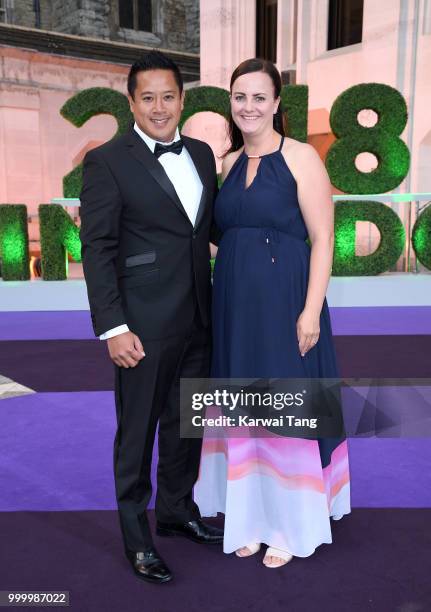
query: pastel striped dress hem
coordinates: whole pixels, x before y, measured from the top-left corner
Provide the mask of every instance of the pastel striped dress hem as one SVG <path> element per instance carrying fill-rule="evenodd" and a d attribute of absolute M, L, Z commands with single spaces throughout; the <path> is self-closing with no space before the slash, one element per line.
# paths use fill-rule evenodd
<path fill-rule="evenodd" d="M 224 553 L 230 553 L 254 541 L 287 551 L 298 557 L 310 557 L 320 545 L 332 543 L 330 519 L 337 520 L 350 513 L 350 488 L 347 441 L 343 441 L 332 453 L 330 463 L 323 469 L 317 441 L 292 438 L 234 438 L 218 439 L 204 438 L 201 462 L 200 476 L 195 487 L 195 499 L 203 516 L 213 516 L 220 512 L 225 514 Z M 239 513 L 238 508 L 253 508 L 252 512 Z"/>

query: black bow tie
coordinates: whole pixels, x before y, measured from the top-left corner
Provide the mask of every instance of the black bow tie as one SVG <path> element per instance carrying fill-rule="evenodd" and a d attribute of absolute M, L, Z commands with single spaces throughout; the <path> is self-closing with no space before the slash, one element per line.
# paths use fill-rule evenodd
<path fill-rule="evenodd" d="M 154 155 L 158 158 L 165 153 L 173 153 L 178 155 L 181 153 L 183 146 L 183 141 L 180 139 L 168 145 L 164 145 L 160 143 L 156 143 L 154 151 Z"/>

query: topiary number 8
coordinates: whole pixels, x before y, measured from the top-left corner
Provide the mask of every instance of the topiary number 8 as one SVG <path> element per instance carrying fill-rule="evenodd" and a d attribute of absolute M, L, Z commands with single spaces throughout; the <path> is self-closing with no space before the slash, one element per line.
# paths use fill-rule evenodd
<path fill-rule="evenodd" d="M 384 84 L 369 83 L 354 86 L 346 90 L 335 100 L 330 113 L 330 122 L 332 130 L 338 140 L 329 149 L 326 159 L 326 165 L 332 184 L 342 191 L 353 194 L 373 194 L 387 192 L 397 187 L 405 178 L 409 170 L 410 158 L 408 148 L 399 137 L 405 127 L 407 120 L 407 108 L 404 98 L 396 89 Z M 378 168 L 368 173 L 359 171 L 355 165 L 355 157 L 362 152 L 369 152 L 375 155 L 378 161 Z M 364 109 L 372 109 L 379 116 L 376 125 L 372 127 L 364 127 L 358 123 L 358 113 Z"/>

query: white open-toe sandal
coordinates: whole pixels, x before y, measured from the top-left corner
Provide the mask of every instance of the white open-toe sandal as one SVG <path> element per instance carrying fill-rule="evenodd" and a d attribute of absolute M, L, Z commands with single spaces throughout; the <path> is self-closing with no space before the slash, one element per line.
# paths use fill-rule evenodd
<path fill-rule="evenodd" d="M 293 555 L 287 551 L 271 547 L 268 547 L 265 556 L 263 560 L 263 564 L 267 567 L 272 569 L 284 566 L 287 563 L 293 559 Z M 276 565 L 273 565 L 265 563 L 266 557 L 276 557 L 284 561 L 282 563 Z"/>
<path fill-rule="evenodd" d="M 243 549 L 238 549 L 235 553 L 237 557 L 243 558 L 248 557 L 253 555 L 259 551 L 261 547 L 261 543 L 252 543 L 242 548 L 247 548 L 249 551 L 249 553 L 243 554 L 239 554 L 239 551 Z"/>

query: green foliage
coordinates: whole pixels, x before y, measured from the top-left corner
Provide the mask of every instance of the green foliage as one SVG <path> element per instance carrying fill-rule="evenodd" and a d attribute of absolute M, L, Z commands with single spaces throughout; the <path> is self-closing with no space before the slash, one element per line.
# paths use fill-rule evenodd
<path fill-rule="evenodd" d="M 188 119 L 197 113 L 207 111 L 219 114 L 226 119 L 229 119 L 230 110 L 229 91 L 218 87 L 202 86 L 186 91 L 185 103 L 179 126 L 180 130 Z M 304 85 L 289 85 L 283 87 L 281 93 L 281 105 L 287 120 L 287 132 L 289 137 L 305 142 L 307 138 L 308 96 L 308 86 Z"/>
<path fill-rule="evenodd" d="M 390 269 L 397 261 L 402 252 L 405 241 L 405 233 L 404 228 L 397 214 L 389 207 L 379 202 L 371 201 L 359 201 L 355 202 L 344 200 L 336 203 L 335 210 L 335 243 L 332 276 L 348 276 L 377 275 Z M 374 253 L 364 256 L 355 256 L 356 221 L 368 221 L 376 225 L 381 235 L 379 246 Z"/>
<path fill-rule="evenodd" d="M 219 114 L 228 120 L 230 110 L 229 93 L 222 88 L 209 86 L 200 86 L 186 91 L 184 107 L 179 124 L 179 129 L 181 130 L 185 122 L 191 117 L 197 113 L 202 112 L 213 112 Z"/>
<path fill-rule="evenodd" d="M 425 209 L 417 219 L 412 230 L 412 245 L 418 259 L 426 268 L 431 269 L 431 204 Z"/>
<path fill-rule="evenodd" d="M 81 244 L 79 236 L 79 229 L 74 223 L 62 206 L 51 204 L 40 204 L 39 209 L 42 274 L 44 280 L 63 280 L 67 278 L 67 251 L 76 262 L 81 262 Z"/>
<path fill-rule="evenodd" d="M 3 280 L 28 280 L 30 277 L 29 262 L 29 247 L 27 217 L 27 209 L 26 205 L 20 204 L 2 204 L 0 207 L 0 237 L 1 273 Z"/>
<path fill-rule="evenodd" d="M 408 173 L 410 160 L 409 150 L 399 137 L 407 123 L 407 107 L 404 99 L 398 91 L 384 84 L 370 83 L 353 86 L 342 93 L 333 104 L 330 116 L 331 127 L 338 140 L 333 144 L 328 153 L 326 163 L 331 182 L 341 190 L 350 193 L 380 193 L 389 191 L 399 185 Z M 401 253 L 405 239 L 403 227 L 397 215 L 386 206 L 376 202 L 364 201 L 360 202 L 339 202 L 336 206 L 336 232 L 333 275 L 377 275 L 393 266 Z M 81 92 L 69 100 L 61 110 L 62 115 L 79 128 L 91 117 L 104 113 L 114 115 L 118 124 L 117 135 L 126 132 L 132 120 L 126 95 L 105 88 L 91 88 Z M 51 228 L 44 237 L 46 255 L 42 262 L 45 278 L 63 278 L 65 274 L 65 247 L 75 258 L 79 257 L 77 229 L 62 208 L 60 213 L 46 212 L 46 226 Z M 307 139 L 308 91 L 307 85 L 292 85 L 281 88 L 281 105 L 287 119 L 287 135 L 304 143 Z M 186 91 L 185 104 L 180 123 L 180 130 L 189 118 L 200 112 L 216 112 L 227 119 L 229 115 L 229 92 L 221 88 L 202 86 Z M 376 224 L 381 234 L 381 241 L 375 253 L 362 257 L 355 257 L 356 220 L 368 221 Z M 425 266 L 431 266 L 428 216 L 415 226 L 414 247 Z M 82 181 L 82 168 L 81 164 L 64 178 L 64 197 L 79 197 Z M 361 173 L 355 166 L 356 155 L 366 151 L 373 153 L 378 158 L 378 167 L 370 173 Z M 374 127 L 366 128 L 358 123 L 357 114 L 364 109 L 372 109 L 378 114 L 378 122 Z M 53 210 L 54 206 L 41 207 L 42 217 L 45 208 Z"/>
<path fill-rule="evenodd" d="M 307 142 L 308 122 L 308 85 L 284 85 L 281 91 L 281 104 L 287 125 L 287 135 L 292 138 L 302 142 Z"/>
<path fill-rule="evenodd" d="M 407 107 L 403 96 L 395 89 L 387 85 L 375 83 L 354 85 L 338 96 L 331 109 L 330 118 L 331 127 L 338 140 L 333 143 L 326 156 L 326 165 L 332 184 L 342 191 L 352 194 L 361 194 L 384 193 L 397 187 L 404 179 L 409 171 L 410 155 L 407 146 L 399 137 L 407 122 Z M 355 157 L 362 152 L 369 152 L 375 155 L 378 161 L 378 167 L 370 173 L 360 172 L 355 165 Z M 378 116 L 378 121 L 374 127 L 364 127 L 359 124 L 357 116 L 362 109 L 372 109 Z"/>
<path fill-rule="evenodd" d="M 115 136 L 126 132 L 130 127 L 133 117 L 130 111 L 127 97 L 119 92 L 108 88 L 100 87 L 95 87 L 84 90 L 75 95 L 64 104 L 60 111 L 63 117 L 68 120 L 77 127 L 84 125 L 88 120 L 94 116 L 102 114 L 112 115 L 117 121 L 118 128 Z M 64 197 L 74 198 L 79 197 L 82 184 L 82 164 L 80 164 L 63 178 L 63 193 Z"/>

